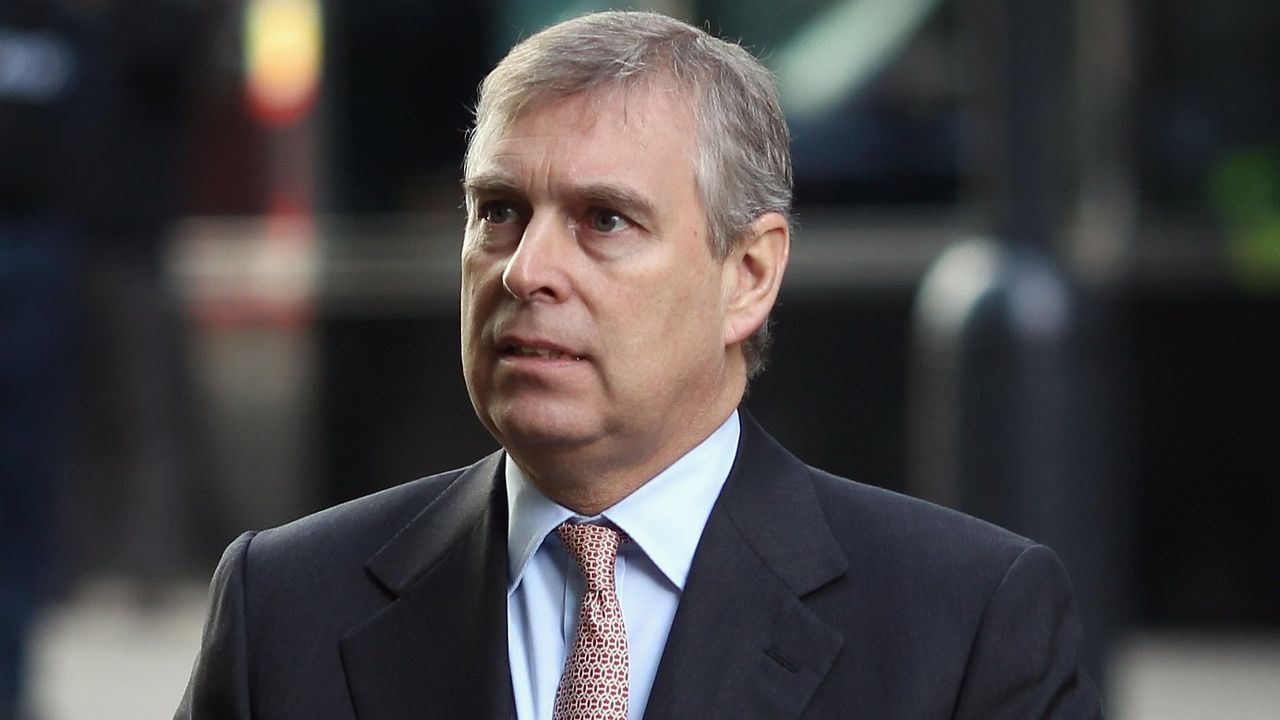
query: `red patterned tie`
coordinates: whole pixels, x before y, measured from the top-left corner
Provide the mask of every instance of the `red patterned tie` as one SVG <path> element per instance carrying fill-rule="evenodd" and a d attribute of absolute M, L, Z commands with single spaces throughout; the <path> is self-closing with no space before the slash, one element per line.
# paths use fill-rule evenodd
<path fill-rule="evenodd" d="M 624 534 L 605 526 L 566 522 L 556 529 L 563 546 L 578 563 L 586 583 L 573 646 L 565 665 L 556 696 L 553 720 L 627 720 L 629 684 L 629 664 L 625 627 L 615 588 L 615 563 L 619 545 L 627 540 Z"/>

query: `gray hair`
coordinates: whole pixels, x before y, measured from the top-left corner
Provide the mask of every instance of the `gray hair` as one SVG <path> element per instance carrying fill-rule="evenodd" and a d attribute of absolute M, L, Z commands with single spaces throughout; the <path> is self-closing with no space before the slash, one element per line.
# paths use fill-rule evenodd
<path fill-rule="evenodd" d="M 608 89 L 631 89 L 659 81 L 670 81 L 689 103 L 697 134 L 692 162 L 696 185 L 707 215 L 709 247 L 714 257 L 723 261 L 760 215 L 774 211 L 789 219 L 793 184 L 788 131 L 772 73 L 741 46 L 714 37 L 686 23 L 653 12 L 611 11 L 580 16 L 545 29 L 518 43 L 481 84 L 474 128 L 469 139 L 464 171 L 471 176 L 478 147 L 503 131 L 524 111 L 568 97 Z M 768 319 L 743 345 L 749 377 L 762 370 L 769 338 Z"/>

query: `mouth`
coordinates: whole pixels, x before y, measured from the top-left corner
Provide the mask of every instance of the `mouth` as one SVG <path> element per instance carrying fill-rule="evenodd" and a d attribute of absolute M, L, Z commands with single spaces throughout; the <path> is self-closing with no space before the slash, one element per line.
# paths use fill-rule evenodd
<path fill-rule="evenodd" d="M 582 356 L 576 355 L 553 348 L 531 346 L 525 345 L 510 344 L 502 347 L 501 351 L 504 356 L 515 357 L 530 357 L 548 360 L 559 360 L 580 361 L 584 359 Z"/>

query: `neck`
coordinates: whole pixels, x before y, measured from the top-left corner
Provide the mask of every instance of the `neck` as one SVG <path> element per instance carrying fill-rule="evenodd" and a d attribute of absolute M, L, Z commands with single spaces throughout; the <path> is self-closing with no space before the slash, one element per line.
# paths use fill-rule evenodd
<path fill-rule="evenodd" d="M 740 353 L 729 356 L 723 383 L 703 401 L 686 404 L 689 409 L 681 419 L 662 417 L 638 423 L 645 430 L 614 434 L 586 445 L 522 447 L 503 446 L 532 484 L 551 500 L 584 516 L 598 515 L 627 497 L 705 440 L 723 424 L 740 403 L 746 388 L 745 366 Z"/>
<path fill-rule="evenodd" d="M 584 516 L 598 515 L 630 495 L 704 441 L 722 425 L 736 408 L 736 404 L 721 413 L 705 413 L 689 426 L 695 429 L 681 437 L 680 441 L 664 445 L 662 452 L 640 454 L 610 453 L 597 456 L 578 449 L 549 455 L 544 453 L 531 457 L 508 450 L 530 482 L 551 500 Z"/>

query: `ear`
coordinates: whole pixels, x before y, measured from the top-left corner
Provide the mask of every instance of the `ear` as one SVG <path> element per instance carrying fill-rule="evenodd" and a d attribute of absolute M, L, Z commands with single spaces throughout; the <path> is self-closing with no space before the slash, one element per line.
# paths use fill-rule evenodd
<path fill-rule="evenodd" d="M 725 260 L 722 279 L 725 302 L 724 343 L 728 346 L 741 343 L 751 336 L 766 320 L 775 303 L 789 259 L 790 240 L 789 229 L 786 219 L 778 212 L 770 212 L 759 217 Z"/>

